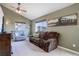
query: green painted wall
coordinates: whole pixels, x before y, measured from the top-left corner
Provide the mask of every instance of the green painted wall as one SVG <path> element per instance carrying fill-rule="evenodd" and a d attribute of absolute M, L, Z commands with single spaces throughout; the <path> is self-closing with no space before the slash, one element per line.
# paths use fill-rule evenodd
<path fill-rule="evenodd" d="M 5 31 L 8 32 L 14 31 L 15 30 L 15 26 L 14 28 L 15 25 L 15 22 L 22 22 L 26 23 L 27 26 L 28 24 L 29 28 L 30 26 L 29 31 L 31 27 L 30 28 L 31 23 L 32 22 L 28 19 L 12 11 L 2 6 L 2 7 L 4 14 L 4 20 L 5 22 L 4 21 L 5 25 L 4 28 L 5 26 Z M 7 20 L 8 22 L 8 24 L 6 24 Z M 31 32 L 31 31 L 30 30 L 30 32 Z"/>
<path fill-rule="evenodd" d="M 32 25 L 33 23 L 32 28 L 33 26 L 32 31 L 34 35 L 35 31 L 34 33 L 35 27 L 35 22 L 37 20 L 48 19 L 49 21 L 49 19 L 53 20 L 53 18 L 67 15 L 75 13 L 78 13 L 78 25 L 69 26 L 65 26 L 53 27 L 48 27 L 48 29 L 46 30 L 51 31 L 55 31 L 60 33 L 59 45 L 64 47 L 67 48 L 74 50 L 79 52 L 79 4 L 76 4 L 72 5 L 68 7 L 62 9 L 49 14 L 38 18 L 36 19 L 35 20 L 35 21 L 33 21 Z M 71 45 L 76 44 L 76 47 L 75 48 Z"/>

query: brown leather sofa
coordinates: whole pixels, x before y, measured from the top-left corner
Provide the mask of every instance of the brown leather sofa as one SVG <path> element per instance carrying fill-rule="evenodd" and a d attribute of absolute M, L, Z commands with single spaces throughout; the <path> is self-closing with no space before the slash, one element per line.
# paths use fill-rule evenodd
<path fill-rule="evenodd" d="M 33 37 L 35 36 L 30 37 L 29 41 L 34 44 L 36 45 L 45 51 L 48 52 L 55 49 L 56 48 L 57 48 L 58 43 L 59 33 L 55 32 L 40 32 L 39 35 L 39 37 Z"/>

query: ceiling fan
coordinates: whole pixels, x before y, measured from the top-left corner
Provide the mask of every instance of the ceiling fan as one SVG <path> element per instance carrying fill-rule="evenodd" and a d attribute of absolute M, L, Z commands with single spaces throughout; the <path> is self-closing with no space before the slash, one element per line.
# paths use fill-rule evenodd
<path fill-rule="evenodd" d="M 21 8 L 21 3 L 17 3 L 18 5 L 16 9 L 15 7 L 16 11 L 17 12 L 19 13 L 24 12 L 28 12 L 26 10 L 22 9 Z M 13 8 L 14 8 L 14 7 L 13 6 Z"/>

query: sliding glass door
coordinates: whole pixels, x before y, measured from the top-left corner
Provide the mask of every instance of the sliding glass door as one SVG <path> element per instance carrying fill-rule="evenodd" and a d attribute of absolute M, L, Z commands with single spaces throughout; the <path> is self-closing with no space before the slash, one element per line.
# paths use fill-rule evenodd
<path fill-rule="evenodd" d="M 18 22 L 16 22 L 15 25 L 15 41 L 22 41 L 26 39 L 29 33 L 29 26 L 24 23 Z"/>

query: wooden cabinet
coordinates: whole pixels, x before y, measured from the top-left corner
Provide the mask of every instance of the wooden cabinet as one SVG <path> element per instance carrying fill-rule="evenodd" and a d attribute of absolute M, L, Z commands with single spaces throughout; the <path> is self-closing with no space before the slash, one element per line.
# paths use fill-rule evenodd
<path fill-rule="evenodd" d="M 11 34 L 5 34 L 7 33 L 3 34 L 0 34 L 0 56 L 10 56 L 11 54 Z"/>

